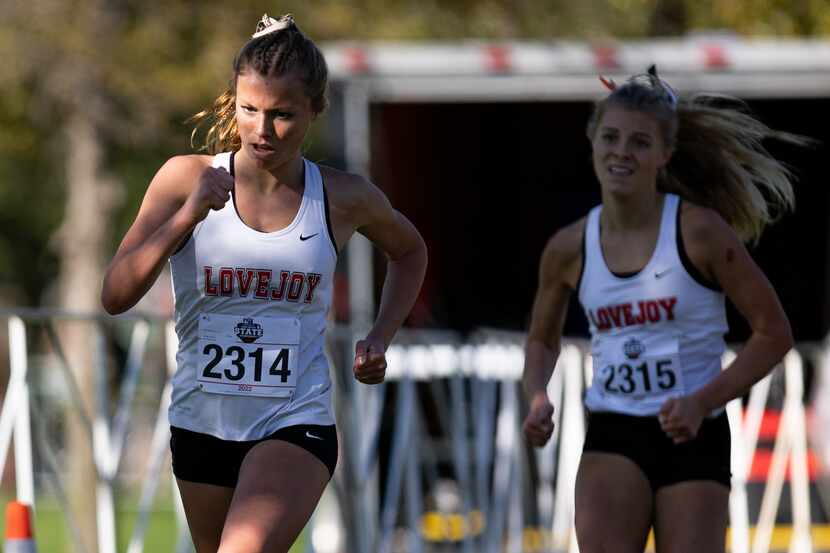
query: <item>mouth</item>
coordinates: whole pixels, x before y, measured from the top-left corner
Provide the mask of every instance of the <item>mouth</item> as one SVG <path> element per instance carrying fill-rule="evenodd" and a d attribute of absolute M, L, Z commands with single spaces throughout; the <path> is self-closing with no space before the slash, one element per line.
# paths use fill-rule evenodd
<path fill-rule="evenodd" d="M 265 154 L 273 153 L 275 150 L 275 148 L 269 144 L 265 143 L 253 143 L 252 146 L 254 150 L 258 153 Z"/>
<path fill-rule="evenodd" d="M 612 164 L 607 167 L 608 174 L 612 176 L 616 176 L 623 177 L 630 176 L 634 173 L 634 169 L 628 166 L 616 164 Z"/>

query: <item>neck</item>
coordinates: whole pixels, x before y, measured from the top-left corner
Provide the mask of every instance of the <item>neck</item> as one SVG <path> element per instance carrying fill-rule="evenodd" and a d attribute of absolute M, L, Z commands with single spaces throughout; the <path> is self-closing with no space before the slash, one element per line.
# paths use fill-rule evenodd
<path fill-rule="evenodd" d="M 665 196 L 663 192 L 649 191 L 645 193 L 621 196 L 621 195 L 603 193 L 603 206 L 602 213 L 603 227 L 609 230 L 635 231 L 650 227 L 660 222 Z"/>
<path fill-rule="evenodd" d="M 304 167 L 303 158 L 298 155 L 275 166 L 265 167 L 249 157 L 243 147 L 234 157 L 235 169 L 235 178 L 237 185 L 241 182 L 245 185 L 251 186 L 261 193 L 269 193 L 284 187 L 296 190 L 302 190 L 304 183 Z"/>

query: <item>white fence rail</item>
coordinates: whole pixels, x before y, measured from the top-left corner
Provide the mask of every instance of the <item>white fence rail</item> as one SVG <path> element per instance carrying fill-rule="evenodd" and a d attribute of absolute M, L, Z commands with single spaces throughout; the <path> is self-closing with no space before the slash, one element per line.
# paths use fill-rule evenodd
<path fill-rule="evenodd" d="M 335 478 L 310 525 L 307 552 L 340 553 L 457 551 L 462 552 L 576 552 L 573 528 L 573 490 L 585 429 L 582 393 L 591 376 L 591 359 L 584 342 L 566 342 L 548 389 L 556 408 L 556 430 L 547 447 L 537 450 L 526 447 L 521 432 L 523 406 L 520 381 L 523 359 L 521 334 L 484 331 L 463 344 L 452 333 L 406 333 L 388 352 L 387 384 L 363 387 L 350 376 L 354 334 L 344 327 L 330 331 L 330 353 L 337 370 L 332 371 L 342 452 Z M 86 320 L 95 327 L 94 383 L 75 383 L 54 324 L 67 314 L 40 312 L 3 313 L 8 323 L 10 376 L 0 412 L 0 475 L 3 471 L 13 437 L 17 499 L 34 505 L 43 478 L 61 506 L 71 534 L 73 551 L 86 552 L 62 482 L 60 456 L 39 413 L 44 412 L 29 367 L 36 341 L 26 331 L 34 327 L 45 340 L 87 427 L 96 467 L 98 552 L 116 553 L 116 483 L 127 452 L 138 383 L 151 340 L 159 341 L 166 374 L 173 373 L 177 341 L 170 322 L 133 319 L 117 391 L 113 394 L 104 328 L 112 319 L 91 317 Z M 801 348 L 788 354 L 781 367 L 754 387 L 745 407 L 738 399 L 727 406 L 732 432 L 731 550 L 736 553 L 768 552 L 789 463 L 793 531 L 790 553 L 811 552 L 811 522 L 804 399 L 803 353 Z M 147 460 L 139 482 L 138 516 L 126 552 L 144 552 L 149 516 L 162 479 L 169 479 L 167 407 L 170 395 L 169 383 L 159 385 Z M 783 380 L 782 414 L 758 521 L 750 521 L 747 481 L 773 379 Z M 96 386 L 95 412 L 86 416 L 80 406 L 79 385 Z M 178 553 L 191 550 L 186 525 L 178 505 Z M 824 352 L 813 347 L 814 363 L 825 363 Z M 37 474 L 33 470 L 35 457 L 43 466 Z M 751 542 L 750 526 L 757 528 Z"/>

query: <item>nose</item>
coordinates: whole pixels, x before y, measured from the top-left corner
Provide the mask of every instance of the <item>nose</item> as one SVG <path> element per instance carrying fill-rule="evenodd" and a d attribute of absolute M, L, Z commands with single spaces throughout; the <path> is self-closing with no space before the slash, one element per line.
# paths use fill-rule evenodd
<path fill-rule="evenodd" d="M 611 148 L 611 152 L 615 155 L 620 158 L 627 159 L 630 155 L 631 150 L 628 141 L 618 140 L 613 144 Z"/>
<path fill-rule="evenodd" d="M 265 138 L 270 137 L 273 133 L 273 128 L 272 121 L 270 117 L 263 113 L 260 117 L 257 123 L 257 132 L 260 137 Z"/>

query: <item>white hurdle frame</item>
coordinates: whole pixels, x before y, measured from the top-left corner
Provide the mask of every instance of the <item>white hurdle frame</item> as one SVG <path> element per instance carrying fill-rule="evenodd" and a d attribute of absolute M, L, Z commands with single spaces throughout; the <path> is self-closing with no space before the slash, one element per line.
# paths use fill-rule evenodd
<path fill-rule="evenodd" d="M 534 452 L 539 481 L 530 498 L 521 495 L 528 464 L 521 434 L 521 379 L 524 337 L 518 333 L 482 332 L 469 342 L 454 341 L 445 334 L 407 333 L 407 339 L 389 349 L 387 380 L 397 385 L 396 412 L 387 474 L 380 474 L 377 465 L 378 434 L 387 384 L 368 388 L 354 383 L 348 367 L 335 374 L 340 434 L 349 439 L 342 453 L 349 456 L 348 471 L 341 467 L 330 492 L 337 496 L 339 522 L 352 553 L 391 552 L 402 523 L 408 552 L 430 551 L 420 529 L 423 508 L 421 456 L 410 453 L 424 451 L 422 408 L 417 398 L 416 383 L 445 379 L 443 423 L 452 441 L 448 454 L 460 496 L 458 507 L 469 529 L 472 512 L 478 509 L 487 522 L 478 536 L 465 531 L 458 543 L 459 552 L 523 552 L 527 501 L 535 502 L 541 526 L 549 532 L 544 552 L 578 552 L 573 527 L 573 488 L 586 427 L 581 397 L 591 377 L 591 358 L 583 341 L 565 341 L 548 392 L 556 408 L 556 428 L 550 444 Z M 808 553 L 812 548 L 802 357 L 795 349 L 784 358 L 783 367 L 753 386 L 745 410 L 738 399 L 726 406 L 732 432 L 733 489 L 730 498 L 731 551 L 735 553 L 767 553 L 789 461 L 794 530 L 789 553 Z M 115 553 L 115 513 L 114 482 L 123 453 L 136 386 L 152 324 L 163 327 L 168 376 L 175 369 L 176 336 L 171 322 L 136 319 L 114 416 L 109 415 L 103 337 L 97 332 L 96 411 L 88 422 L 98 477 L 96 488 L 100 553 Z M 98 326 L 100 319 L 55 312 L 7 313 L 11 373 L 0 413 L 0 475 L 13 440 L 17 498 L 35 506 L 35 482 L 32 465 L 33 439 L 31 428 L 35 424 L 34 444 L 52 470 L 56 468 L 54 453 L 41 435 L 40 421 L 30 417 L 30 399 L 26 322 L 43 323 L 53 340 L 57 339 L 51 322 L 59 318 L 87 319 Z M 761 421 L 773 379 L 783 379 L 785 396 L 768 480 L 754 537 L 751 542 L 746 483 L 757 444 Z M 153 502 L 168 453 L 169 427 L 167 419 L 170 391 L 169 380 L 161 394 L 139 504 L 139 514 L 126 553 L 142 553 Z M 179 532 L 177 552 L 192 551 L 181 507 L 176 510 Z M 353 342 L 351 329 L 333 328 L 335 334 L 350 359 Z M 76 551 L 81 551 L 71 512 L 66 513 Z M 66 377 L 70 374 L 59 343 L 54 345 Z M 332 518 L 315 517 L 310 524 L 311 534 L 318 523 L 331 525 Z M 386 483 L 383 504 L 376 490 L 380 479 Z M 77 383 L 68 380 L 70 395 L 76 395 Z M 307 551 L 330 553 L 313 547 L 310 539 Z M 52 484 L 60 497 L 62 488 L 58 480 Z M 728 351 L 723 360 L 727 364 L 735 355 Z M 363 513 L 346 513 L 346 509 L 364 509 Z"/>
<path fill-rule="evenodd" d="M 134 321 L 124 374 L 114 414 L 110 416 L 105 346 L 99 325 L 102 317 L 95 315 L 85 316 L 53 310 L 24 310 L 19 314 L 0 311 L 0 316 L 7 316 L 9 325 L 10 379 L 0 412 L 0 474 L 2 474 L 13 434 L 14 444 L 16 491 L 17 499 L 35 507 L 35 490 L 32 457 L 32 443 L 27 339 L 25 321 L 43 324 L 67 381 L 69 398 L 80 409 L 78 386 L 70 370 L 52 321 L 62 319 L 84 320 L 94 325 L 94 383 L 96 391 L 95 411 L 91 418 L 81 409 L 80 416 L 88 431 L 92 444 L 97 479 L 95 483 L 98 553 L 116 553 L 115 508 L 114 483 L 123 455 L 133 402 L 150 332 L 151 321 L 141 317 L 124 317 Z M 161 396 L 152 442 L 150 459 L 142 488 L 138 519 L 128 547 L 128 553 L 140 553 L 143 549 L 149 514 L 168 451 L 169 429 L 166 410 L 169 403 L 169 381 Z M 69 511 L 62 483 L 57 473 L 59 469 L 54 450 L 43 435 L 37 435 L 37 446 L 49 468 L 54 472 L 51 483 L 63 508 L 75 551 L 85 552 L 74 515 Z M 175 366 L 175 334 L 169 321 L 156 321 L 162 329 L 166 329 L 165 340 L 167 374 L 172 376 Z M 178 553 L 193 551 L 183 514 L 177 517 L 180 534 Z M 42 420 L 35 419 L 35 426 L 43 432 Z M 174 498 L 178 501 L 178 491 L 174 484 Z"/>

